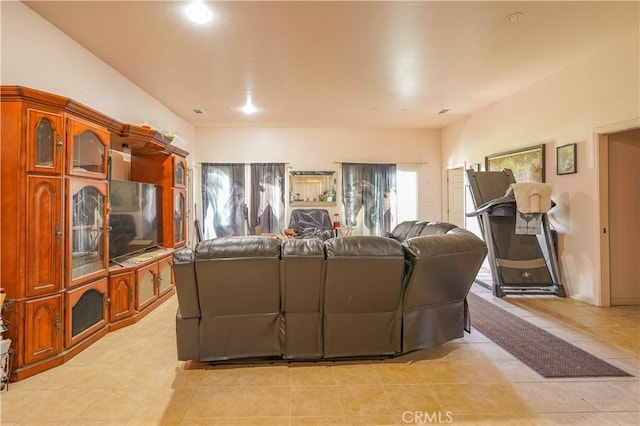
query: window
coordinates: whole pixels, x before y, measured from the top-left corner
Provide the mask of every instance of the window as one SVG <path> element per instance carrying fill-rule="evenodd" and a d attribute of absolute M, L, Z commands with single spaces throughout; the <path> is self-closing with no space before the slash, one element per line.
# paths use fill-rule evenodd
<path fill-rule="evenodd" d="M 404 221 L 417 220 L 418 214 L 418 205 L 417 207 L 418 191 L 417 185 L 418 179 L 418 174 L 417 170 L 408 168 L 402 169 L 399 166 L 396 173 L 397 185 L 397 223 L 400 223 Z"/>

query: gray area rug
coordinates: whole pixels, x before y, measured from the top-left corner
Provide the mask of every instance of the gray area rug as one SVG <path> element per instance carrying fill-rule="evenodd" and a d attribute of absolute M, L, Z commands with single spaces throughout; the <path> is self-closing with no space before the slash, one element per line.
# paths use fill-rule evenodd
<path fill-rule="evenodd" d="M 633 376 L 632 375 L 524 320 L 470 292 L 467 298 L 471 317 L 471 325 L 545 378 L 559 377 Z"/>

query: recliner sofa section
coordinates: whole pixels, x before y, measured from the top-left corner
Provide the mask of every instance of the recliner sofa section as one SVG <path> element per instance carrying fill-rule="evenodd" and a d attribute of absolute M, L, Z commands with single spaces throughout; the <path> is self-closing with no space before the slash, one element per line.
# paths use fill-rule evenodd
<path fill-rule="evenodd" d="M 308 239 L 290 239 L 282 242 L 281 250 L 282 268 L 281 304 L 283 324 L 281 331 L 282 343 L 282 356 L 286 359 L 317 359 L 323 357 L 322 311 L 323 303 L 323 293 L 325 274 L 325 254 L 323 242 L 317 238 Z"/>
<path fill-rule="evenodd" d="M 394 355 L 401 352 L 401 313 L 400 309 L 405 269 L 405 260 L 403 247 L 399 242 L 383 237 L 358 236 L 329 239 L 325 244 L 327 260 L 324 293 L 324 356 L 328 358 L 362 356 Z"/>
<path fill-rule="evenodd" d="M 469 323 L 465 298 L 486 254 L 486 248 L 482 240 L 470 232 L 452 225 L 448 231 L 437 227 L 439 233 L 405 239 L 402 243 L 392 238 L 359 236 L 335 238 L 323 242 L 319 239 L 298 239 L 281 241 L 271 237 L 224 237 L 199 243 L 195 250 L 184 248 L 174 253 L 174 269 L 179 307 L 176 316 L 178 360 L 219 361 L 248 358 L 303 360 L 390 356 L 435 346 L 462 336 Z"/>

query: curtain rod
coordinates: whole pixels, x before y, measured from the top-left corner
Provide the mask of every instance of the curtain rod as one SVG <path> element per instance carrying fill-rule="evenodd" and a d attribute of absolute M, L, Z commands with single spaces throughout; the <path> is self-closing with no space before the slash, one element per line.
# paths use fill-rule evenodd
<path fill-rule="evenodd" d="M 205 164 L 216 164 L 214 165 L 222 164 L 226 165 L 237 164 L 247 165 L 258 164 L 283 164 L 286 166 L 290 166 L 290 162 L 225 162 L 227 161 L 211 162 L 205 161 L 203 162 L 197 162 L 196 164 L 200 165 Z"/>
<path fill-rule="evenodd" d="M 346 163 L 361 164 L 383 164 L 388 165 L 386 164 L 405 165 L 427 165 L 430 163 L 426 162 L 374 162 L 344 161 L 334 161 L 333 164 L 342 164 Z"/>

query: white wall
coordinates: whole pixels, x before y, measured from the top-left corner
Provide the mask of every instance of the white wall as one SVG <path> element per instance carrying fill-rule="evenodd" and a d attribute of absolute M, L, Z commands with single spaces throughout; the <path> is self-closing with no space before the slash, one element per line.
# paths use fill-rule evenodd
<path fill-rule="evenodd" d="M 176 133 L 180 136 L 173 143 L 188 151 L 193 151 L 194 130 L 192 126 L 172 112 L 166 107 L 34 12 L 22 3 L 15 1 L 1 1 L 0 5 L 1 35 L 1 65 L 0 84 L 5 85 L 20 85 L 71 98 L 113 118 L 121 122 L 140 125 L 146 122 L 159 131 Z"/>
<path fill-rule="evenodd" d="M 606 48 L 510 97 L 449 126 L 442 131 L 443 166 L 460 163 L 484 163 L 485 155 L 542 143 L 546 144 L 546 182 L 553 185 L 553 199 L 559 204 L 549 213 L 554 225 L 560 234 L 560 259 L 562 276 L 571 296 L 589 302 L 594 302 L 594 290 L 599 287 L 600 266 L 599 255 L 598 177 L 595 130 L 615 123 L 636 120 L 640 117 L 640 96 L 639 41 L 637 33 L 628 39 Z M 557 176 L 555 167 L 556 148 L 567 143 L 577 143 L 577 174 Z"/>
<path fill-rule="evenodd" d="M 196 156 L 199 162 L 237 162 L 241 163 L 262 162 L 280 162 L 289 163 L 291 170 L 334 170 L 340 173 L 340 162 L 386 163 L 428 163 L 419 167 L 419 204 L 418 208 L 419 220 L 441 220 L 441 173 L 440 130 L 402 129 L 315 128 L 197 128 L 196 133 Z M 338 207 L 329 210 L 331 214 L 336 212 L 341 213 Z M 198 169 L 195 176 L 199 176 Z"/>

